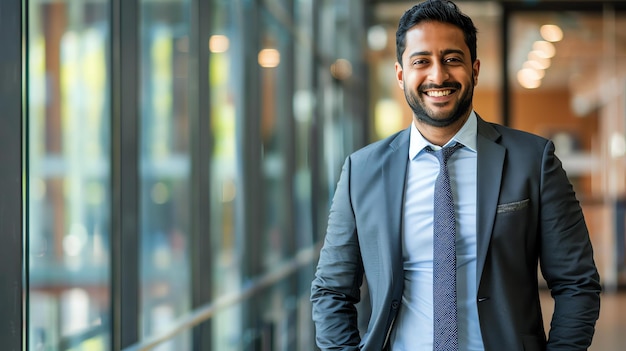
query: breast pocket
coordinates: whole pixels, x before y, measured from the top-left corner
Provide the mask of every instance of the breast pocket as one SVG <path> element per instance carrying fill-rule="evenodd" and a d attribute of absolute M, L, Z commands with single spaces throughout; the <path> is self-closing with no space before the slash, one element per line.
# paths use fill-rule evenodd
<path fill-rule="evenodd" d="M 533 222 L 531 213 L 530 198 L 511 202 L 502 203 L 497 206 L 492 239 L 492 244 L 497 246 L 502 245 L 507 248 L 518 245 L 526 245 L 526 236 L 529 226 Z"/>
<path fill-rule="evenodd" d="M 501 214 L 518 211 L 522 210 L 528 207 L 530 202 L 530 199 L 524 199 L 524 200 L 500 204 L 497 207 L 497 214 Z"/>

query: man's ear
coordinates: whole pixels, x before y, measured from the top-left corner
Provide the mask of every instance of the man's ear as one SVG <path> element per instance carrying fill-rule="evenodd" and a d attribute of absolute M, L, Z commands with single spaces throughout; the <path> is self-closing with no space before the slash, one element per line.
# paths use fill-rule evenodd
<path fill-rule="evenodd" d="M 403 69 L 400 63 L 396 62 L 395 65 L 396 75 L 397 83 L 400 88 L 400 89 L 404 90 L 403 75 Z"/>
<path fill-rule="evenodd" d="M 474 63 L 472 68 L 473 72 L 474 85 L 475 87 L 478 83 L 478 77 L 480 69 L 480 60 L 478 59 L 476 59 Z"/>

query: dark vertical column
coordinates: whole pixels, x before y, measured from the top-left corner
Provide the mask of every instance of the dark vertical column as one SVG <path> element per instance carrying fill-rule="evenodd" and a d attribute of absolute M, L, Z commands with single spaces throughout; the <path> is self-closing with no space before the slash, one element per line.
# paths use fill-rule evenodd
<path fill-rule="evenodd" d="M 239 199 L 242 203 L 244 223 L 237 228 L 244 231 L 236 234 L 245 238 L 245 248 L 244 279 L 256 277 L 262 272 L 261 261 L 263 244 L 261 238 L 264 228 L 263 208 L 264 201 L 262 164 L 261 115 L 260 93 L 263 89 L 260 78 L 261 72 L 257 57 L 260 47 L 262 29 L 259 24 L 261 12 L 258 0 L 254 0 L 243 4 L 242 16 L 245 20 L 245 29 L 240 32 L 250 34 L 244 37 L 246 42 L 243 46 L 243 60 L 242 64 L 244 88 L 240 102 L 243 106 L 237 106 L 237 111 L 243 111 L 238 114 L 236 123 L 238 143 L 240 143 L 243 156 L 240 166 L 242 177 L 242 193 L 243 197 Z"/>
<path fill-rule="evenodd" d="M 245 42 L 242 46 L 243 60 L 238 61 L 241 66 L 243 86 L 242 96 L 238 101 L 236 122 L 237 134 L 237 142 L 241 149 L 241 157 L 238 161 L 241 176 L 238 194 L 238 212 L 236 217 L 244 221 L 238 225 L 236 235 L 244 240 L 244 261 L 242 265 L 242 279 L 247 280 L 260 276 L 263 271 L 262 262 L 264 243 L 262 239 L 265 230 L 264 209 L 265 198 L 263 174 L 262 170 L 263 144 L 261 138 L 261 111 L 262 105 L 260 99 L 263 89 L 261 85 L 261 69 L 258 63 L 258 54 L 260 50 L 262 33 L 261 22 L 261 0 L 254 0 L 241 3 L 240 18 L 245 19 L 243 31 Z M 261 338 L 260 331 L 264 328 L 261 324 L 262 298 L 257 295 L 244 302 L 242 309 L 242 317 L 245 334 L 253 331 L 252 337 L 244 342 L 243 350 L 261 350 Z"/>
<path fill-rule="evenodd" d="M 295 189 L 296 165 L 296 128 L 293 103 L 296 86 L 295 81 L 296 74 L 295 69 L 295 60 L 296 56 L 295 47 L 298 37 L 296 36 L 297 30 L 295 24 L 292 28 L 291 35 L 284 48 L 286 61 L 281 60 L 280 64 L 285 66 L 282 71 L 284 84 L 280 82 L 276 85 L 283 96 L 279 96 L 277 101 L 287 106 L 276 106 L 283 109 L 284 119 L 281 123 L 285 129 L 280 131 L 282 140 L 281 152 L 284 156 L 284 184 L 281 190 L 284 196 L 283 203 L 285 204 L 284 229 L 283 237 L 286 257 L 293 258 L 298 251 L 298 243 L 302 241 L 296 237 L 302 234 L 297 230 L 296 219 L 300 207 L 296 201 Z M 297 305 L 296 301 L 298 296 L 298 273 L 285 281 L 282 290 L 284 295 L 294 302 L 282 306 L 287 309 L 285 317 L 288 321 L 285 327 L 278 325 L 273 326 L 280 329 L 281 334 L 285 335 L 287 342 L 286 349 L 293 350 L 297 349 L 298 330 Z M 291 20 L 295 19 L 295 6 L 293 1 L 285 0 L 282 5 Z"/>
<path fill-rule="evenodd" d="M 319 57 L 316 54 L 318 50 L 319 26 L 319 11 L 320 5 L 318 0 L 312 0 L 313 4 L 312 8 L 313 24 L 312 38 L 311 38 L 313 58 L 312 88 L 314 89 L 316 102 L 313 107 L 310 134 L 311 132 L 309 149 L 311 173 L 311 210 L 313 242 L 316 243 L 322 240 L 324 236 L 323 231 L 324 227 L 323 222 L 319 219 L 326 215 L 320 209 L 320 192 L 325 190 L 320 187 L 322 170 L 320 166 L 323 161 L 323 156 L 321 155 L 320 148 L 322 135 L 321 131 L 323 127 L 322 123 L 321 108 L 320 110 L 321 95 L 319 87 L 318 68 L 318 61 Z"/>
<path fill-rule="evenodd" d="M 212 263 L 210 221 L 210 163 L 212 152 L 212 139 L 210 131 L 210 117 L 209 54 L 208 46 L 211 24 L 210 8 L 211 2 L 207 0 L 192 0 L 190 9 L 191 19 L 189 62 L 189 106 L 192 184 L 190 188 L 192 217 L 191 236 L 191 254 L 192 308 L 197 308 L 210 302 L 212 297 Z M 211 350 L 211 321 L 206 321 L 195 328 L 193 335 L 193 350 Z"/>
<path fill-rule="evenodd" d="M 284 219 L 284 243 L 287 256 L 292 256 L 297 252 L 296 237 L 297 233 L 295 223 L 297 205 L 295 202 L 294 186 L 294 181 L 296 170 L 296 129 L 293 104 L 294 99 L 295 85 L 295 41 L 299 39 L 295 36 L 296 30 L 295 26 L 292 30 L 290 38 L 284 48 L 284 56 L 286 59 L 281 61 L 280 65 L 284 65 L 279 81 L 276 82 L 276 87 L 282 96 L 277 97 L 277 102 L 285 105 L 276 107 L 283 110 L 279 113 L 284 116 L 284 120 L 280 122 L 285 128 L 279 132 L 282 139 L 281 144 L 281 152 L 284 156 L 284 182 L 282 190 L 283 202 L 286 205 Z M 285 12 L 289 15 L 289 19 L 294 19 L 294 2 L 286 0 L 282 4 L 285 8 Z"/>
<path fill-rule="evenodd" d="M 24 330 L 23 309 L 24 304 L 22 298 L 24 290 L 23 265 L 24 242 L 23 237 L 23 186 L 22 180 L 23 138 L 26 134 L 22 124 L 22 104 L 27 100 L 22 97 L 23 90 L 22 43 L 25 35 L 22 24 L 22 18 L 26 18 L 26 9 L 22 9 L 22 1 L 18 0 L 0 1 L 0 42 L 2 46 L 0 53 L 0 104 L 2 111 L 0 115 L 0 200 L 0 231 L 2 238 L 2 245 L 0 245 L 0 265 L 2 272 L 0 279 L 0 308 L 2 312 L 0 319 L 0 338 L 3 350 L 14 351 L 21 351 Z"/>
<path fill-rule="evenodd" d="M 138 93 L 139 81 L 139 9 L 138 0 L 111 0 L 111 70 L 112 74 L 111 87 L 112 115 L 112 209 L 111 256 L 112 270 L 112 344 L 115 351 L 139 341 L 139 326 L 139 256 L 139 181 L 139 121 L 140 117 Z"/>

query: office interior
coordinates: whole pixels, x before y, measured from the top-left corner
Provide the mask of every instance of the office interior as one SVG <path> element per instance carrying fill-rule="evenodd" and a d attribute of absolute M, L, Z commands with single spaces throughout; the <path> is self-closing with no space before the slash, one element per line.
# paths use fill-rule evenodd
<path fill-rule="evenodd" d="M 0 121 L 0 230 L 4 239 L 0 249 L 1 317 L 0 338 L 4 350 L 234 350 L 316 350 L 309 295 L 319 249 L 324 237 L 329 207 L 343 160 L 354 150 L 408 126 L 412 116 L 395 81 L 395 32 L 398 19 L 414 1 L 344 0 L 4 0 L 0 5 Z M 484 119 L 552 138 L 585 213 L 604 290 L 601 314 L 591 350 L 623 350 L 626 345 L 626 300 L 623 288 L 626 284 L 626 1 L 458 1 L 458 6 L 473 19 L 478 29 L 478 56 L 481 66 L 473 107 Z M 541 292 L 547 321 L 552 307 L 548 291 Z"/>

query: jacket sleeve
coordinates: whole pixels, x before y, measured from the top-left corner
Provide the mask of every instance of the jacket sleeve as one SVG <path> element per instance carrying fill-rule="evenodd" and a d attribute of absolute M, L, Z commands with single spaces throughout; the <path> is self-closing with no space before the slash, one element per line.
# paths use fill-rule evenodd
<path fill-rule="evenodd" d="M 323 350 L 358 350 L 360 339 L 358 328 L 356 305 L 360 298 L 360 289 L 363 279 L 363 268 L 357 236 L 356 224 L 350 198 L 350 157 L 344 163 L 330 211 L 325 239 L 322 247 L 316 272 L 311 289 L 312 315 L 316 328 L 316 343 Z"/>
<path fill-rule="evenodd" d="M 549 141 L 544 148 L 542 165 L 540 225 L 541 235 L 541 252 L 540 263 L 542 272 L 554 299 L 555 304 L 547 346 L 547 350 L 586 350 L 591 343 L 599 313 L 601 285 L 593 257 L 593 253 L 588 231 L 581 208 L 559 159 L 554 154 L 554 145 Z"/>

